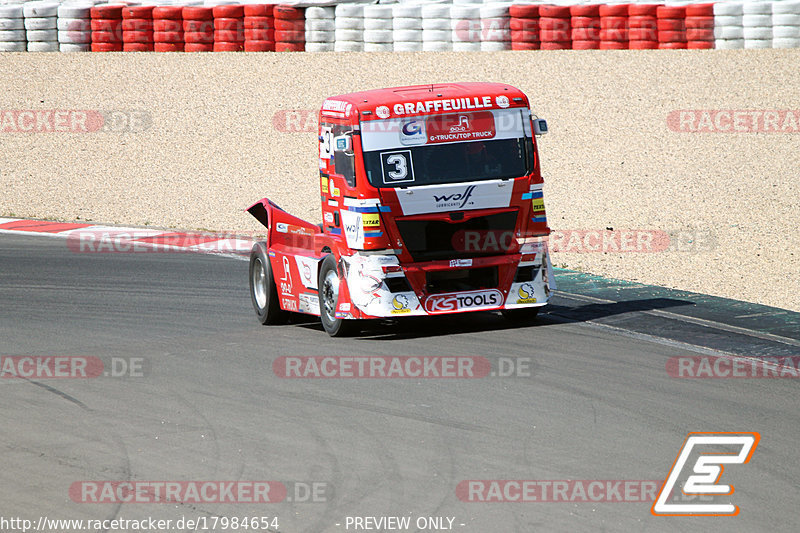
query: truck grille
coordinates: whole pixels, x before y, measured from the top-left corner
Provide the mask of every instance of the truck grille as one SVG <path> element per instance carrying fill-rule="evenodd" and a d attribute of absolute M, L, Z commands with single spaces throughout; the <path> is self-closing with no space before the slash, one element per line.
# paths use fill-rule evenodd
<path fill-rule="evenodd" d="M 411 220 L 397 219 L 396 223 L 401 237 L 407 250 L 412 256 L 415 262 L 478 257 L 506 254 L 504 243 L 515 242 L 514 235 L 517 218 L 517 210 L 476 217 L 465 221 Z"/>

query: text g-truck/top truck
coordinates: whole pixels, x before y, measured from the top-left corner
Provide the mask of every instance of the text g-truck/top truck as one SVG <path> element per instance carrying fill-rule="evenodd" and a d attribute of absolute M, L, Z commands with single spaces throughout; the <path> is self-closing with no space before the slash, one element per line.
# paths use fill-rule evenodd
<path fill-rule="evenodd" d="M 255 243 L 251 253 L 249 274 L 251 294 L 257 316 L 263 324 L 279 323 L 291 312 L 320 316 L 323 327 L 332 337 L 358 332 L 360 320 L 495 310 L 514 318 L 533 317 L 548 301 L 555 286 L 545 238 L 550 233 L 546 220 L 536 136 L 547 131 L 546 122 L 532 115 L 526 95 L 512 86 L 496 83 L 457 83 L 392 88 L 357 92 L 325 99 L 319 114 L 319 180 L 323 221 L 319 225 L 297 218 L 265 198 L 247 210 L 268 229 L 266 241 Z"/>

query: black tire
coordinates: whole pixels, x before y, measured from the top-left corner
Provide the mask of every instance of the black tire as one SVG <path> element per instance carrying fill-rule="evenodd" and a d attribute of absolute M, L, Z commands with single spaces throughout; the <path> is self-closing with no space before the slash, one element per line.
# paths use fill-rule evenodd
<path fill-rule="evenodd" d="M 336 261 L 333 255 L 327 255 L 320 265 L 318 282 L 319 292 L 320 317 L 323 328 L 332 337 L 352 336 L 358 333 L 360 329 L 357 320 L 336 318 L 335 314 L 339 291 L 338 288 L 341 281 L 338 274 Z"/>
<path fill-rule="evenodd" d="M 258 320 L 264 325 L 270 325 L 283 323 L 287 317 L 287 313 L 281 310 L 273 274 L 264 243 L 256 243 L 251 250 L 249 272 L 250 295 Z"/>
<path fill-rule="evenodd" d="M 530 307 L 528 308 L 510 309 L 502 310 L 501 313 L 505 319 L 518 324 L 534 323 L 538 314 L 542 307 Z"/>

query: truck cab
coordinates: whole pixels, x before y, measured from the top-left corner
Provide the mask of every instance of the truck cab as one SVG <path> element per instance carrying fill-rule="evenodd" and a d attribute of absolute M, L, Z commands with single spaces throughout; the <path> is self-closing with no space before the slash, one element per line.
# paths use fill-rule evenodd
<path fill-rule="evenodd" d="M 360 319 L 500 310 L 511 317 L 532 317 L 549 299 L 555 284 L 544 238 L 549 234 L 545 212 L 536 136 L 546 132 L 546 123 L 532 115 L 526 95 L 512 86 L 496 83 L 461 83 L 403 87 L 357 92 L 325 99 L 319 113 L 319 180 L 322 214 L 321 227 L 296 219 L 264 198 L 248 210 L 269 229 L 267 242 L 257 243 L 251 255 L 251 291 L 256 312 L 264 323 L 265 305 L 272 304 L 277 317 L 288 311 L 320 315 L 324 327 L 331 336 L 354 332 Z M 280 286 L 288 278 L 301 280 L 301 285 Z"/>

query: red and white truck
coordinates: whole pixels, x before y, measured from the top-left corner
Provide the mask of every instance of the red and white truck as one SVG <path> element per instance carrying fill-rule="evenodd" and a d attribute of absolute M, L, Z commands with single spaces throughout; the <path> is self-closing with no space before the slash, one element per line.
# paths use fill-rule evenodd
<path fill-rule="evenodd" d="M 314 224 L 293 216 L 265 198 L 247 210 L 268 229 L 266 240 L 253 245 L 249 273 L 251 296 L 257 316 L 263 324 L 281 323 L 290 312 L 321 316 L 322 326 L 332 336 L 357 333 L 361 320 L 496 310 L 511 317 L 532 318 L 548 301 L 555 286 L 545 238 L 549 233 L 542 195 L 542 182 L 536 137 L 548 130 L 545 122 L 532 113 L 526 95 L 510 85 L 495 83 L 454 83 L 371 90 L 326 98 L 319 113 L 319 180 L 323 224 Z"/>

